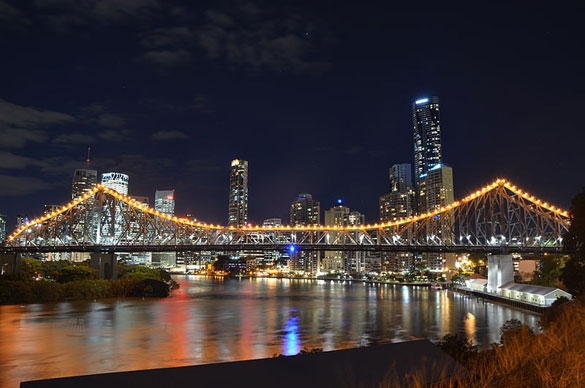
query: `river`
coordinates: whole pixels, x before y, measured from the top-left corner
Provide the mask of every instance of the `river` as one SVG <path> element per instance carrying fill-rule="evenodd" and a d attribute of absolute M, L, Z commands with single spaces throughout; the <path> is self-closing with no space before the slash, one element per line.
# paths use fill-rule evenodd
<path fill-rule="evenodd" d="M 0 387 L 18 387 L 20 381 L 85 374 L 178 366 L 269 357 L 278 354 L 292 355 L 305 348 L 322 348 L 326 351 L 415 338 L 427 338 L 434 341 L 449 333 L 462 333 L 484 348 L 499 340 L 501 327 L 506 320 L 515 318 L 532 327 L 537 327 L 540 315 L 442 290 L 433 290 L 426 287 L 373 284 L 357 282 L 275 279 L 227 279 L 177 275 L 176 280 L 181 286 L 171 297 L 163 299 L 121 299 L 0 306 Z"/>

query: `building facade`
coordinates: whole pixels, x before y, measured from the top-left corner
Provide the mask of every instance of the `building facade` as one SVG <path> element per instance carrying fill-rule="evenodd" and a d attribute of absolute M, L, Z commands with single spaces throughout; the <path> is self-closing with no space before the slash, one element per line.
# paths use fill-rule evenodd
<path fill-rule="evenodd" d="M 174 215 L 175 213 L 175 190 L 156 190 L 155 195 L 155 210 L 165 214 Z"/>
<path fill-rule="evenodd" d="M 229 198 L 228 221 L 228 226 L 242 227 L 248 223 L 248 178 L 249 172 L 248 161 L 237 159 L 231 161 L 230 174 L 230 187 Z"/>
<path fill-rule="evenodd" d="M 4 242 L 6 238 L 6 226 L 7 228 L 6 221 L 6 215 L 0 214 L 0 243 Z"/>
<path fill-rule="evenodd" d="M 297 225 L 315 225 L 320 224 L 320 202 L 312 198 L 311 194 L 302 193 L 297 196 L 297 199 L 292 202 L 290 210 L 290 225 L 296 226 Z"/>
<path fill-rule="evenodd" d="M 422 175 L 437 165 L 442 163 L 441 136 L 440 120 L 439 99 L 436 95 L 431 97 L 419 99 L 413 103 L 413 109 L 414 145 L 414 160 L 415 180 L 417 188 Z"/>
<path fill-rule="evenodd" d="M 320 202 L 313 199 L 310 194 L 305 193 L 298 195 L 296 199 L 291 203 L 290 214 L 290 225 L 296 226 L 311 225 L 315 225 L 320 224 Z M 317 251 L 299 251 L 291 248 L 288 266 L 290 271 L 297 272 L 319 273 L 321 264 L 321 253 Z"/>
<path fill-rule="evenodd" d="M 434 211 L 442 207 L 444 207 L 454 202 L 453 171 L 451 167 L 441 164 L 439 164 L 421 176 L 421 179 L 419 183 L 419 209 L 421 213 Z"/>
<path fill-rule="evenodd" d="M 101 183 L 105 186 L 120 193 L 124 195 L 128 195 L 129 180 L 129 176 L 125 174 L 116 172 L 111 172 L 107 173 L 103 173 L 102 176 Z"/>
<path fill-rule="evenodd" d="M 97 171 L 89 169 L 76 169 L 73 174 L 72 187 L 72 199 L 78 198 L 95 187 L 97 183 Z"/>

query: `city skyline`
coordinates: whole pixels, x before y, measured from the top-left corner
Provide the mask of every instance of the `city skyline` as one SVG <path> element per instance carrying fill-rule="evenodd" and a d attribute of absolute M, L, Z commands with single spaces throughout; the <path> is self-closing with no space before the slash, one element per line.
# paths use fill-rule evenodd
<path fill-rule="evenodd" d="M 110 13 L 94 14 L 84 5 L 75 16 L 64 7 L 1 1 L 14 10 L 1 26 L 7 55 L 0 67 L 4 72 L 0 109 L 0 178 L 1 214 L 6 214 L 11 231 L 16 214 L 40 215 L 44 204 L 66 203 L 73 170 L 86 167 L 86 147 L 92 147 L 91 168 L 103 172 L 118 171 L 130 175 L 133 196 L 151 196 L 156 188 L 175 188 L 178 196 L 176 211 L 215 223 L 225 224 L 227 164 L 236 157 L 249 161 L 251 169 L 249 212 L 253 224 L 274 216 L 287 221 L 290 202 L 298 192 L 309 192 L 327 208 L 339 197 L 373 222 L 378 214 L 377 198 L 387 191 L 387 169 L 395 163 L 412 162 L 412 102 L 435 95 L 441 98 L 442 151 L 455 174 L 455 199 L 498 177 L 504 177 L 551 203 L 568 209 L 570 198 L 580 190 L 585 175 L 578 158 L 578 145 L 584 141 L 577 116 L 565 112 L 579 111 L 583 60 L 573 49 L 578 35 L 577 24 L 551 15 L 534 19 L 483 16 L 465 17 L 459 13 L 426 14 L 382 10 L 373 14 L 341 4 L 333 11 L 306 4 L 280 6 L 264 4 L 260 15 L 247 14 L 245 9 L 203 4 L 183 9 L 181 20 L 160 18 L 172 10 L 165 4 L 156 9 L 112 9 Z M 229 56 L 225 39 L 212 40 L 218 52 L 202 44 L 215 27 L 227 35 L 227 30 L 219 21 L 231 20 L 236 26 L 233 37 L 257 57 Z M 435 43 L 422 53 L 414 42 L 427 40 L 431 31 Z M 300 47 L 281 58 L 278 45 Z M 424 28 L 407 23 L 413 15 L 425 21 Z M 280 22 L 288 27 L 283 32 L 272 27 Z M 259 41 L 275 42 L 273 47 L 259 46 Z M 83 27 L 71 20 L 84 19 Z"/>

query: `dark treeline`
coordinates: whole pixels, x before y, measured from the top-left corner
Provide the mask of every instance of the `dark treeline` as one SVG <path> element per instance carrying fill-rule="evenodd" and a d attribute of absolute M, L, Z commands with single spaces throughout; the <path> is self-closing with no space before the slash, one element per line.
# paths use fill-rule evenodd
<path fill-rule="evenodd" d="M 97 279 L 97 271 L 89 267 L 87 263 L 73 263 L 66 261 L 42 261 L 31 258 L 23 258 L 20 264 L 20 270 L 14 274 L 7 274 L 0 276 L 0 304 L 35 303 L 68 300 L 93 299 L 115 297 L 168 297 L 173 288 L 179 287 L 166 271 L 138 266 L 127 266 L 119 263 L 117 280 L 111 280 Z"/>

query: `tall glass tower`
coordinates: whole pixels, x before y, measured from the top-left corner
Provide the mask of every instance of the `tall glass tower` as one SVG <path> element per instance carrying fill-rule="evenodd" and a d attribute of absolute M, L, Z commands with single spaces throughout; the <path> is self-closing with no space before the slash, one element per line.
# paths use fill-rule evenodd
<path fill-rule="evenodd" d="M 97 183 L 97 171 L 89 169 L 75 169 L 72 182 L 72 200 L 82 195 L 86 192 L 93 189 Z"/>
<path fill-rule="evenodd" d="M 439 103 L 439 99 L 436 95 L 431 97 L 419 99 L 413 103 L 414 148 L 415 176 L 415 182 L 418 189 L 422 176 L 436 166 L 442 163 Z"/>
<path fill-rule="evenodd" d="M 240 227 L 248 223 L 248 176 L 249 172 L 248 167 L 248 161 L 237 159 L 231 161 L 230 176 L 229 209 L 228 225 L 231 226 Z"/>

